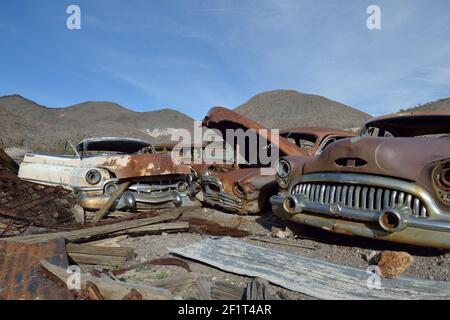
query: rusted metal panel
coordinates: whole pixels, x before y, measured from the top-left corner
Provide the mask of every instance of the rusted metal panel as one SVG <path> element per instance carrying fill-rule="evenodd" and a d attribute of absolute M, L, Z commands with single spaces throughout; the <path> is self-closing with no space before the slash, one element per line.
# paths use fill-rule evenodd
<path fill-rule="evenodd" d="M 0 299 L 5 300 L 70 300 L 74 299 L 73 295 L 66 289 L 56 284 L 50 279 L 46 277 L 39 266 L 39 262 L 44 259 L 63 268 L 67 268 L 69 264 L 66 252 L 64 239 L 61 238 L 47 242 L 29 245 L 12 242 L 0 241 Z"/>

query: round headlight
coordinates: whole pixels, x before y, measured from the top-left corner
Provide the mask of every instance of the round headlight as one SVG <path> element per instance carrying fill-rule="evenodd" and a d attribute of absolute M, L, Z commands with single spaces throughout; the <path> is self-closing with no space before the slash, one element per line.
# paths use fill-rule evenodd
<path fill-rule="evenodd" d="M 85 179 L 89 184 L 93 185 L 97 184 L 101 181 L 102 177 L 101 173 L 97 170 L 96 169 L 92 169 L 88 171 L 85 176 Z"/>
<path fill-rule="evenodd" d="M 109 195 L 113 195 L 117 190 L 118 186 L 116 183 L 116 182 L 111 181 L 106 184 L 104 188 L 105 193 Z"/>
<path fill-rule="evenodd" d="M 450 188 L 450 168 L 446 168 L 448 169 L 445 169 L 438 174 L 438 179 L 439 181 L 442 185 L 443 186 L 447 188 Z"/>
<path fill-rule="evenodd" d="M 243 197 L 245 196 L 245 192 L 243 188 L 239 183 L 236 183 L 234 184 L 232 189 L 235 195 L 242 198 Z"/>
<path fill-rule="evenodd" d="M 284 178 L 288 176 L 289 176 L 291 168 L 288 162 L 284 160 L 280 160 L 278 163 L 277 168 L 277 174 L 280 178 Z"/>

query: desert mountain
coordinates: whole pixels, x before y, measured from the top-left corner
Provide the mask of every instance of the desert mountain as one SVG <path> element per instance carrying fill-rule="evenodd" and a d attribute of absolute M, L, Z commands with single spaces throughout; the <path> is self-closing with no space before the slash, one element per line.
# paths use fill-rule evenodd
<path fill-rule="evenodd" d="M 372 116 L 348 106 L 321 96 L 305 94 L 292 90 L 276 90 L 274 91 L 264 92 L 255 96 L 245 103 L 234 109 L 239 113 L 256 121 L 269 128 L 277 128 L 281 129 L 286 128 L 308 126 L 316 126 L 342 128 L 350 128 L 359 127 Z"/>
<path fill-rule="evenodd" d="M 193 119 L 177 111 L 168 109 L 146 112 L 134 112 L 112 102 L 86 102 L 63 108 L 48 108 L 18 95 L 0 97 L 0 143 L 6 146 L 18 146 L 39 151 L 54 151 L 61 150 L 67 136 L 76 142 L 84 138 L 94 136 L 124 136 L 145 139 L 156 143 L 170 141 L 170 135 L 174 128 L 183 128 L 192 129 Z"/>
<path fill-rule="evenodd" d="M 441 99 L 423 104 L 411 108 L 400 110 L 403 111 L 417 111 L 421 112 L 434 111 L 442 110 L 443 111 L 450 111 L 450 97 L 442 99 Z"/>

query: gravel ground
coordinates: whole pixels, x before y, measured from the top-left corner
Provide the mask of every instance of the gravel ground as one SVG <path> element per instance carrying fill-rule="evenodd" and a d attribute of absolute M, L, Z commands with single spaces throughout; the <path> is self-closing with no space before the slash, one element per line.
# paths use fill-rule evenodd
<path fill-rule="evenodd" d="M 248 237 L 241 239 L 260 246 L 327 261 L 338 264 L 351 266 L 365 270 L 369 264 L 366 260 L 366 255 L 370 255 L 374 251 L 379 252 L 384 250 L 399 251 L 406 251 L 414 257 L 414 262 L 402 275 L 407 277 L 446 281 L 450 281 L 450 252 L 437 250 L 413 247 L 368 239 L 341 235 L 299 225 L 289 225 L 290 230 L 294 230 L 298 237 L 287 239 L 278 239 L 272 235 L 272 228 L 279 228 L 285 231 L 286 223 L 268 213 L 258 216 L 241 216 L 225 213 L 209 208 L 187 209 L 182 215 L 187 216 L 197 216 L 215 221 L 221 224 L 247 230 L 254 236 L 276 242 L 270 243 L 252 240 Z M 185 246 L 208 237 L 207 235 L 186 232 L 157 235 L 150 235 L 133 238 L 129 237 L 119 242 L 120 246 L 134 247 L 136 255 L 135 259 L 126 264 L 131 265 L 152 259 L 170 256 L 169 249 Z M 210 266 L 190 260 L 185 260 L 194 272 L 203 276 L 212 281 L 223 281 L 243 287 L 249 282 L 251 278 L 225 272 Z M 126 273 L 124 277 L 142 281 L 166 278 L 187 272 L 180 267 L 174 266 L 145 266 L 134 271 Z M 273 290 L 280 292 L 289 299 L 310 299 L 310 297 L 272 285 Z M 191 288 L 175 294 L 177 299 L 198 299 L 199 295 L 195 288 Z M 297 244 L 305 247 L 290 246 L 286 244 Z"/>

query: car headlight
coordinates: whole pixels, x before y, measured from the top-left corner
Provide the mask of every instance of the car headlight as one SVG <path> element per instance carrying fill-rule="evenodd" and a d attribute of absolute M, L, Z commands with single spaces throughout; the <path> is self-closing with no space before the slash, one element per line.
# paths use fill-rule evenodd
<path fill-rule="evenodd" d="M 236 196 L 241 197 L 239 198 L 245 197 L 245 192 L 241 184 L 237 183 L 235 183 L 232 188 L 233 192 Z"/>
<path fill-rule="evenodd" d="M 432 174 L 433 176 L 433 183 L 436 191 L 439 197 L 446 205 L 450 205 L 450 163 L 445 164 L 440 164 L 435 167 Z"/>
<path fill-rule="evenodd" d="M 101 172 L 95 169 L 92 169 L 88 171 L 85 176 L 85 179 L 89 184 L 94 185 L 98 184 L 101 181 L 102 177 Z"/>
<path fill-rule="evenodd" d="M 277 169 L 277 175 L 281 178 L 285 178 L 289 176 L 290 174 L 291 168 L 289 164 L 286 160 L 281 160 L 278 162 Z"/>

